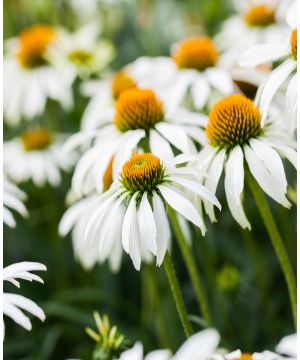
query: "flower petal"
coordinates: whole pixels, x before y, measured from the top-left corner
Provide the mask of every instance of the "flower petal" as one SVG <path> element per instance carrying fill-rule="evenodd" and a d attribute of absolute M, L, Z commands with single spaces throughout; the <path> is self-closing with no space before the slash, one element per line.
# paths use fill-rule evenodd
<path fill-rule="evenodd" d="M 147 193 L 144 193 L 138 210 L 138 216 L 139 230 L 140 236 L 145 240 L 148 250 L 157 256 L 156 230 L 156 226 L 154 216 L 150 205 L 148 199 Z"/>

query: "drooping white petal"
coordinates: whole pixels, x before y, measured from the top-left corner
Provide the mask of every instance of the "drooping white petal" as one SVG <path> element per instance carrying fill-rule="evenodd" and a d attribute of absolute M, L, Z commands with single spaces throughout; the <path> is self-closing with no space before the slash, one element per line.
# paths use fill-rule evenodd
<path fill-rule="evenodd" d="M 139 229 L 140 235 L 145 241 L 149 250 L 155 255 L 157 255 L 157 247 L 156 238 L 157 234 L 155 221 L 154 217 L 148 198 L 147 193 L 144 193 L 141 200 L 138 211 L 138 215 Z"/>
<path fill-rule="evenodd" d="M 205 72 L 205 76 L 207 77 L 209 82 L 213 88 L 217 89 L 219 91 L 224 95 L 228 95 L 232 93 L 233 91 L 233 83 L 229 74 L 226 70 L 219 68 L 208 68 Z"/>
<path fill-rule="evenodd" d="M 296 170 L 297 168 L 297 154 L 296 150 L 290 147 L 282 145 L 280 145 L 272 143 L 271 145 L 272 147 L 277 149 L 283 156 L 287 158 L 294 167 Z"/>
<path fill-rule="evenodd" d="M 226 151 L 222 149 L 215 156 L 208 170 L 208 174 L 206 180 L 205 178 L 204 185 L 214 194 L 216 194 L 217 187 L 221 176 L 224 164 L 225 159 Z M 216 221 L 213 204 L 211 202 L 205 201 L 204 202 L 204 208 L 209 217 L 212 222 Z"/>
<path fill-rule="evenodd" d="M 273 178 L 278 184 L 279 190 L 285 193 L 287 188 L 287 182 L 284 168 L 280 157 L 276 151 L 274 150 L 266 143 L 257 139 L 250 139 L 250 145 L 253 150 L 260 160 L 263 162 Z"/>
<path fill-rule="evenodd" d="M 247 162 L 250 170 L 253 176 L 263 190 L 265 192 L 272 198 L 279 203 L 285 207 L 289 208 L 291 205 L 286 198 L 284 192 L 279 190 L 277 182 L 275 182 L 273 178 L 264 164 L 257 156 L 254 152 L 249 146 L 245 146 L 244 149 Z"/>
<path fill-rule="evenodd" d="M 153 212 L 156 225 L 157 233 L 157 259 L 156 263 L 159 267 L 161 265 L 164 259 L 165 254 L 168 248 L 170 241 L 171 234 L 168 220 L 165 208 L 163 203 L 160 197 L 155 193 L 153 197 Z"/>
<path fill-rule="evenodd" d="M 294 130 L 296 126 L 297 108 L 297 72 L 291 79 L 287 89 L 286 96 L 286 103 L 285 108 L 286 106 L 285 112 L 286 116 L 285 117 L 287 122 L 286 127 L 291 134 Z"/>
<path fill-rule="evenodd" d="M 173 175 L 171 178 L 172 181 L 181 185 L 187 189 L 195 193 L 201 197 L 201 199 L 203 199 L 209 202 L 210 202 L 216 206 L 221 210 L 221 205 L 218 200 L 213 193 L 212 193 L 204 186 L 203 185 L 192 180 L 186 179 L 179 175 Z"/>
<path fill-rule="evenodd" d="M 194 80 L 193 84 L 191 87 L 191 94 L 196 108 L 201 109 L 204 107 L 208 100 L 210 92 L 211 91 L 207 81 L 203 75 L 199 74 L 198 74 Z"/>
<path fill-rule="evenodd" d="M 23 262 L 16 263 L 8 266 L 3 269 L 3 280 L 8 280 L 12 278 L 18 278 L 19 273 L 35 271 L 46 271 L 47 269 L 45 265 L 37 262 L 29 262 L 25 261 Z"/>
<path fill-rule="evenodd" d="M 144 359 L 145 360 L 171 360 L 171 351 L 169 350 L 156 350 L 154 351 L 150 351 L 152 352 L 148 353 Z"/>
<path fill-rule="evenodd" d="M 262 91 L 258 90 L 258 95 L 255 100 L 255 104 L 259 104 L 259 108 L 261 109 L 262 117 L 261 123 L 264 124 L 268 114 L 269 107 L 274 95 L 278 89 L 284 82 L 287 78 L 294 70 L 296 67 L 296 63 L 292 59 L 288 59 L 285 61 L 274 70 L 271 73 L 265 82 L 260 86 Z"/>
<path fill-rule="evenodd" d="M 177 125 L 160 122 L 155 125 L 156 130 L 160 133 L 174 146 L 182 152 L 184 153 L 188 153 L 190 152 L 188 142 L 188 138 L 185 132 L 181 127 Z"/>
<path fill-rule="evenodd" d="M 172 158 L 173 156 L 173 152 L 171 147 L 168 141 L 167 141 L 156 131 L 151 129 L 149 139 L 151 152 L 157 156 L 162 160 L 166 160 Z"/>
<path fill-rule="evenodd" d="M 243 67 L 253 67 L 262 64 L 275 61 L 287 56 L 289 54 L 289 50 L 286 45 L 280 44 L 260 44 L 252 47 L 244 52 L 241 57 L 239 61 L 239 65 Z"/>
<path fill-rule="evenodd" d="M 176 211 L 182 215 L 197 226 L 199 227 L 203 235 L 205 234 L 205 226 L 203 221 L 193 204 L 189 201 L 183 193 L 173 186 L 169 185 L 168 186 L 164 185 L 159 185 L 158 187 L 167 203 Z"/>
<path fill-rule="evenodd" d="M 129 204 L 125 214 L 122 229 L 122 242 L 125 252 L 129 253 L 130 256 L 136 269 L 136 270 L 140 270 L 141 258 L 141 254 L 139 234 L 139 228 L 138 223 L 136 198 L 139 193 L 135 193 L 132 197 Z"/>
<path fill-rule="evenodd" d="M 228 204 L 233 217 L 239 223 L 242 228 L 246 228 L 251 229 L 251 226 L 245 215 L 242 204 L 241 199 L 241 195 L 243 191 L 244 185 L 244 178 L 243 157 L 243 153 L 240 146 L 235 146 L 231 151 L 228 158 L 225 170 L 225 191 Z"/>
<path fill-rule="evenodd" d="M 199 359 L 207 359 L 211 355 L 215 353 L 219 343 L 220 337 L 217 331 L 213 329 L 207 329 L 193 335 L 185 341 L 178 351 L 172 359 L 173 360 L 189 360 L 198 358 Z"/>

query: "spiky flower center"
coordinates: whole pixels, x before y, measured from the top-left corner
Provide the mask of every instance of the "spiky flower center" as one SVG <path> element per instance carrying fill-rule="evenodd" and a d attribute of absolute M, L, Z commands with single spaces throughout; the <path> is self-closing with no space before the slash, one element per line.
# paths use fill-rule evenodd
<path fill-rule="evenodd" d="M 291 53 L 291 57 L 295 60 L 297 60 L 297 29 L 293 29 L 291 35 L 290 39 Z"/>
<path fill-rule="evenodd" d="M 255 105 L 253 101 L 240 94 L 236 94 L 224 98 L 217 102 L 210 112 L 208 124 L 206 130 L 206 134 L 211 145 L 214 146 L 224 148 L 230 148 L 239 144 L 241 145 L 248 141 L 250 138 L 258 136 L 261 131 L 261 127 L 260 123 L 261 119 L 261 114 L 259 109 Z"/>
<path fill-rule="evenodd" d="M 240 357 L 233 360 L 253 360 L 253 357 L 251 353 L 242 353 Z"/>
<path fill-rule="evenodd" d="M 124 91 L 117 101 L 114 122 L 118 129 L 123 132 L 130 130 L 143 129 L 147 130 L 151 128 L 157 123 L 163 121 L 164 117 L 164 114 L 162 102 L 158 99 L 156 95 L 152 90 L 135 88 Z"/>
<path fill-rule="evenodd" d="M 93 58 L 93 54 L 90 52 L 86 50 L 78 49 L 79 50 L 74 50 L 71 52 L 70 52 L 68 56 L 69 60 L 77 65 L 85 65 L 89 63 L 92 59 Z"/>
<path fill-rule="evenodd" d="M 132 156 L 123 166 L 120 178 L 120 180 L 123 185 L 128 191 L 135 192 L 139 191 L 144 192 L 146 191 L 150 193 L 155 190 L 158 185 L 164 181 L 165 172 L 164 167 L 161 162 L 159 158 L 154 155 L 150 153 L 145 153 L 141 154 L 133 154 Z"/>
<path fill-rule="evenodd" d="M 123 70 L 119 70 L 114 76 L 112 80 L 112 88 L 113 98 L 118 99 L 122 92 L 129 89 L 137 87 L 136 86 L 136 84 L 133 78 Z"/>
<path fill-rule="evenodd" d="M 206 69 L 215 65 L 218 59 L 218 52 L 214 45 L 212 41 L 209 37 L 196 37 L 185 40 L 178 44 L 174 51 L 172 55 L 174 60 L 179 68 L 188 68 L 195 69 L 199 71 L 202 71 Z"/>
<path fill-rule="evenodd" d="M 35 151 L 42 150 L 46 148 L 51 144 L 52 140 L 52 134 L 50 130 L 46 129 L 33 129 L 35 130 L 30 130 L 26 132 L 21 135 L 21 141 L 23 146 L 26 151 Z"/>
<path fill-rule="evenodd" d="M 250 8 L 244 15 L 245 22 L 250 26 L 255 27 L 265 27 L 267 26 L 275 23 L 275 9 L 271 7 L 264 4 L 258 5 L 260 4 L 250 7 Z"/>
<path fill-rule="evenodd" d="M 45 56 L 46 49 L 49 45 L 54 39 L 55 35 L 55 31 L 51 26 L 43 25 L 35 25 L 24 30 L 19 36 L 19 50 L 17 54 L 17 57 L 23 67 L 28 68 L 33 68 L 41 66 L 47 64 L 47 60 Z"/>

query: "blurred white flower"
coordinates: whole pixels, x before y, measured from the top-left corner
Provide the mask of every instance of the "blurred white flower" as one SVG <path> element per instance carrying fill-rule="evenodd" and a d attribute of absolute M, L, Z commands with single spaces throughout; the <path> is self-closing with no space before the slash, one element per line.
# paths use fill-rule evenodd
<path fill-rule="evenodd" d="M 250 171 L 264 192 L 283 206 L 288 208 L 292 206 L 286 198 L 287 182 L 283 164 L 280 156 L 285 156 L 296 168 L 296 158 L 295 141 L 288 136 L 279 123 L 271 119 L 263 122 L 260 110 L 253 101 L 239 94 L 235 94 L 219 101 L 210 112 L 206 132 L 208 143 L 199 153 L 199 168 L 207 173 L 207 178 L 203 180 L 204 185 L 215 194 L 223 169 L 225 167 L 225 191 L 229 208 L 235 220 L 244 228 L 252 228 L 244 212 L 241 198 L 244 186 L 244 168 L 243 163 L 245 158 Z M 204 207 L 211 220 L 216 221 L 213 208 L 210 203 L 204 202 Z"/>
<path fill-rule="evenodd" d="M 293 334 L 283 337 L 278 344 L 275 349 L 276 351 L 277 352 L 283 355 L 288 356 L 292 358 L 297 359 L 297 333 Z"/>
<path fill-rule="evenodd" d="M 27 199 L 27 195 L 22 191 L 12 182 L 6 178 L 4 178 L 3 183 L 3 222 L 10 227 L 13 228 L 17 225 L 11 210 L 15 211 L 24 217 L 28 216 L 27 210 L 23 202 Z"/>
<path fill-rule="evenodd" d="M 207 329 L 197 333 L 193 335 L 185 341 L 178 351 L 173 356 L 169 350 L 158 350 L 148 353 L 144 358 L 143 353 L 143 347 L 141 343 L 137 342 L 131 349 L 127 350 L 121 354 L 119 360 L 207 360 L 210 356 L 216 352 L 220 339 L 220 337 L 217 331 L 213 329 Z"/>
<path fill-rule="evenodd" d="M 225 21 L 220 32 L 215 38 L 216 43 L 224 53 L 223 58 L 223 65 L 230 66 L 235 64 L 242 52 L 246 50 L 250 47 L 262 43 L 276 43 L 281 41 L 288 35 L 288 29 L 285 23 L 285 16 L 289 5 L 291 4 L 292 0 L 234 0 L 233 2 L 237 14 Z"/>
<path fill-rule="evenodd" d="M 113 179 L 117 178 L 123 164 L 143 140 L 153 153 L 163 159 L 173 157 L 173 151 L 172 146 L 184 153 L 196 153 L 196 148 L 193 141 L 200 143 L 205 141 L 205 133 L 199 126 L 205 126 L 207 118 L 200 114 L 191 112 L 183 108 L 173 108 L 169 102 L 164 102 L 150 89 L 133 88 L 125 91 L 120 96 L 116 104 L 114 114 L 110 114 L 99 128 L 84 130 L 74 135 L 66 142 L 64 149 L 67 153 L 82 145 L 89 147 L 84 153 L 76 166 L 72 181 L 72 190 L 79 196 L 88 193 L 96 188 L 101 192 L 103 187 L 103 175 L 110 161 L 114 156 L 113 169 Z M 89 145 L 93 141 L 92 147 Z M 101 112 L 101 106 L 98 111 Z"/>
<path fill-rule="evenodd" d="M 24 310 L 39 318 L 41 321 L 45 321 L 45 315 L 43 310 L 35 303 L 31 300 L 23 296 L 18 294 L 8 293 L 3 293 L 3 314 L 11 318 L 15 322 L 24 328 L 29 331 L 32 327 L 30 319 L 23 313 L 23 309 Z M 40 263 L 34 262 L 19 262 L 6 267 L 3 270 L 3 281 L 7 281 L 13 284 L 18 287 L 20 287 L 18 279 L 30 281 L 37 281 L 43 283 L 43 281 L 40 277 L 30 272 L 35 271 L 45 271 L 47 270 L 46 266 Z"/>
<path fill-rule="evenodd" d="M 62 28 L 58 33 L 57 40 L 49 49 L 49 58 L 59 67 L 69 67 L 82 78 L 87 78 L 94 74 L 99 74 L 109 63 L 113 59 L 115 52 L 113 45 L 108 41 L 99 39 L 101 29 L 98 21 L 96 22 L 91 22 L 83 26 L 73 33 L 68 32 Z"/>
<path fill-rule="evenodd" d="M 74 75 L 72 69 L 65 67 L 54 67 L 51 63 L 48 57 L 48 48 L 57 40 L 57 30 L 47 25 L 34 25 L 20 33 L 18 37 L 13 39 L 7 40 L 8 53 L 4 56 L 4 87 L 5 89 L 3 103 L 5 119 L 10 125 L 17 125 L 23 116 L 28 120 L 43 113 L 48 98 L 58 101 L 67 111 L 72 105 L 72 84 L 74 80 Z"/>
<path fill-rule="evenodd" d="M 297 3 L 295 2 L 288 11 L 287 16 L 287 21 L 290 28 L 290 33 L 284 41 L 279 41 L 276 43 L 266 43 L 257 45 L 247 50 L 242 56 L 239 62 L 241 66 L 245 66 L 249 67 L 276 61 L 280 61 L 282 63 L 274 69 L 266 80 L 262 84 L 259 94 L 258 103 L 261 109 L 264 120 L 267 116 L 269 107 L 275 94 L 282 85 L 289 79 L 286 94 L 286 113 L 285 122 L 287 127 L 290 131 L 294 130 L 296 123 L 297 99 L 297 72 L 296 74 L 297 65 Z"/>
<path fill-rule="evenodd" d="M 84 238 L 86 242 L 98 242 L 98 250 L 102 257 L 107 257 L 117 242 L 121 239 L 124 250 L 129 254 L 136 269 L 140 270 L 141 259 L 153 254 L 156 258 L 157 267 L 161 265 L 170 242 L 170 230 L 165 205 L 166 203 L 178 213 L 199 227 L 202 233 L 205 233 L 206 229 L 203 219 L 196 209 L 191 200 L 188 199 L 181 189 L 191 192 L 197 200 L 204 199 L 208 202 L 220 208 L 220 204 L 214 195 L 203 186 L 197 182 L 197 176 L 202 174 L 194 168 L 189 166 L 175 167 L 187 162 L 192 156 L 181 155 L 163 162 L 157 157 L 151 153 L 133 154 L 123 166 L 119 177 L 105 194 L 98 196 L 105 201 L 91 214 L 85 231 Z"/>
<path fill-rule="evenodd" d="M 83 114 L 81 128 L 86 129 L 96 128 L 102 125 L 112 118 L 114 114 L 116 102 L 122 93 L 127 90 L 135 87 L 151 89 L 155 91 L 159 97 L 161 90 L 165 88 L 169 81 L 174 76 L 174 69 L 169 67 L 169 60 L 164 57 L 140 57 L 111 76 L 102 80 L 90 80 L 82 84 L 82 94 L 91 99 Z"/>
<path fill-rule="evenodd" d="M 161 92 L 163 97 L 173 104 L 173 108 L 177 107 L 186 100 L 186 95 L 190 94 L 190 99 L 194 108 L 199 109 L 212 105 L 218 97 L 231 94 L 234 90 L 234 85 L 229 74 L 221 65 L 222 61 L 218 50 L 215 46 L 213 42 L 209 37 L 202 36 L 200 37 L 194 37 L 186 39 L 174 45 L 172 51 L 172 57 L 164 59 L 164 68 L 168 68 L 168 71 L 160 71 L 160 80 L 165 85 Z M 153 72 L 154 79 L 158 76 Z"/>
<path fill-rule="evenodd" d="M 74 163 L 74 154 L 70 153 L 66 155 L 61 152 L 63 141 L 66 139 L 60 135 L 53 134 L 50 130 L 43 128 L 36 128 L 30 130 L 15 138 L 3 143 L 4 157 L 3 161 L 5 172 L 9 177 L 17 183 L 30 180 L 31 179 L 36 186 L 44 186 L 47 182 L 53 186 L 58 186 L 61 181 L 61 170 L 69 170 Z"/>
<path fill-rule="evenodd" d="M 123 250 L 121 240 L 115 242 L 107 255 L 102 252 L 99 252 L 99 243 L 96 238 L 93 239 L 87 243 L 84 239 L 85 230 L 91 216 L 102 204 L 105 198 L 100 198 L 98 194 L 92 194 L 85 198 L 80 200 L 73 205 L 66 211 L 61 220 L 59 226 L 59 234 L 62 236 L 66 236 L 72 229 L 72 237 L 74 254 L 76 258 L 86 270 L 90 270 L 97 262 L 102 263 L 108 258 L 110 268 L 113 272 L 117 272 L 119 270 L 121 263 Z"/>

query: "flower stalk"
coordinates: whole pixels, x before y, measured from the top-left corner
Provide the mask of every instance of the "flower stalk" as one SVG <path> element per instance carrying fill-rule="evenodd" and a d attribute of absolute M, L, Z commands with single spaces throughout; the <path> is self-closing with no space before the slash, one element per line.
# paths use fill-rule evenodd
<path fill-rule="evenodd" d="M 257 205 L 259 211 L 270 238 L 275 251 L 286 281 L 288 289 L 292 310 L 295 328 L 297 327 L 297 309 L 296 286 L 296 281 L 295 277 L 290 260 L 288 255 L 283 241 L 279 232 L 272 214 L 266 199 L 260 187 L 249 171 L 247 175 L 247 180 Z"/>
<path fill-rule="evenodd" d="M 174 266 L 171 258 L 168 252 L 166 252 L 163 264 L 164 264 L 164 268 L 167 276 L 172 293 L 176 306 L 179 315 L 185 334 L 187 338 L 191 336 L 193 332 L 192 326 L 188 318 L 187 312 L 181 292 L 177 278 Z"/>
<path fill-rule="evenodd" d="M 174 230 L 176 239 L 183 255 L 184 260 L 188 270 L 188 272 L 192 282 L 196 296 L 200 311 L 208 324 L 212 323 L 211 322 L 211 316 L 210 312 L 207 298 L 205 290 L 202 281 L 198 272 L 194 257 L 182 230 L 179 223 L 178 219 L 174 210 L 169 207 L 168 211 L 169 217 L 171 221 L 173 230 Z"/>

